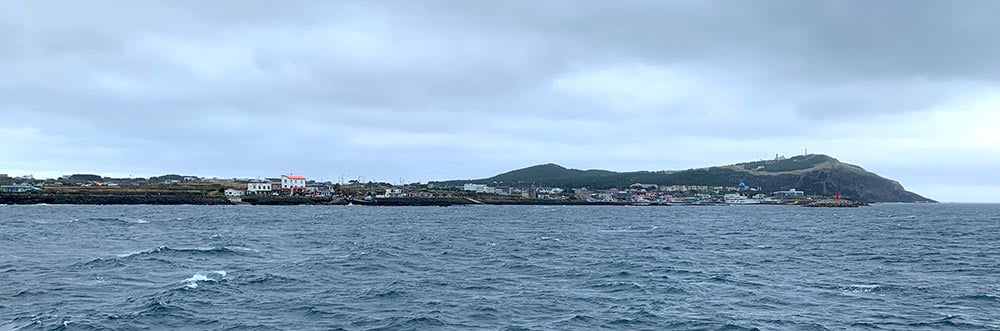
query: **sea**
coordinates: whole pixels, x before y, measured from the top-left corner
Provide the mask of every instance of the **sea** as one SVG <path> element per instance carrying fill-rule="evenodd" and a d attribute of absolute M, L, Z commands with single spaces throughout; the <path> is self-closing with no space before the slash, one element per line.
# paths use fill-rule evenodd
<path fill-rule="evenodd" d="M 1000 204 L 882 204 L 852 209 L 805 208 L 793 206 L 463 206 L 441 207 L 294 206 L 88 206 L 54 205 L 0 206 L 0 330 L 673 330 L 959 330 L 1000 330 Z"/>

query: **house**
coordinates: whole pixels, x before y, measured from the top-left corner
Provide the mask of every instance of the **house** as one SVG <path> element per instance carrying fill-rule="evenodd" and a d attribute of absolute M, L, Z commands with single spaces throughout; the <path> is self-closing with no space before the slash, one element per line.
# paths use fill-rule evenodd
<path fill-rule="evenodd" d="M 464 191 L 479 192 L 485 192 L 487 186 L 483 184 L 474 184 L 468 183 L 470 184 L 464 184 L 463 189 Z"/>
<path fill-rule="evenodd" d="M 402 189 L 398 188 L 389 188 L 385 190 L 384 194 L 376 195 L 377 198 L 393 198 L 406 197 L 406 196 L 402 191 Z"/>
<path fill-rule="evenodd" d="M 281 175 L 281 190 L 300 190 L 306 188 L 306 179 L 304 176 L 300 176 L 288 174 L 289 175 Z"/>
<path fill-rule="evenodd" d="M 230 197 L 240 197 L 244 195 L 244 191 L 242 190 L 231 188 L 229 188 L 224 191 L 225 196 Z"/>
<path fill-rule="evenodd" d="M 272 184 L 269 182 L 251 182 L 247 184 L 247 188 L 246 193 L 249 194 L 269 194 L 272 190 Z"/>
<path fill-rule="evenodd" d="M 42 189 L 29 185 L 4 185 L 0 187 L 0 191 L 7 193 L 17 193 L 34 192 L 43 191 Z"/>

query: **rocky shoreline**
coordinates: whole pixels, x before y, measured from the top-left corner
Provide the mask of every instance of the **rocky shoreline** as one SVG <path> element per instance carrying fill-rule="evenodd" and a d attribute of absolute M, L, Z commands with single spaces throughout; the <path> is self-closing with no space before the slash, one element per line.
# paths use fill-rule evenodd
<path fill-rule="evenodd" d="M 220 197 L 213 197 L 197 194 L 63 194 L 41 193 L 6 193 L 0 195 L 0 204 L 15 205 L 44 204 L 91 205 L 227 205 L 232 203 L 228 200 Z"/>
<path fill-rule="evenodd" d="M 827 199 L 813 202 L 803 205 L 805 207 L 817 207 L 840 208 L 854 208 L 868 205 L 867 203 L 849 200 L 841 200 Z"/>

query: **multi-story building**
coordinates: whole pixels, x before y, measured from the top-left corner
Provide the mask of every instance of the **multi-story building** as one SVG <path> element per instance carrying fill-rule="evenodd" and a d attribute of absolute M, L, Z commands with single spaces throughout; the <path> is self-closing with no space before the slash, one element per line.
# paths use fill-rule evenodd
<path fill-rule="evenodd" d="M 270 182 L 252 182 L 247 184 L 247 188 L 246 193 L 249 194 L 268 194 L 272 192 L 272 187 Z"/>
<path fill-rule="evenodd" d="M 463 189 L 465 191 L 477 192 L 482 193 L 486 191 L 486 185 L 482 184 L 473 184 L 469 183 L 471 184 L 464 184 Z"/>
<path fill-rule="evenodd" d="M 281 175 L 281 190 L 295 190 L 304 189 L 306 186 L 306 178 L 303 176 L 292 175 L 291 174 L 287 175 Z"/>

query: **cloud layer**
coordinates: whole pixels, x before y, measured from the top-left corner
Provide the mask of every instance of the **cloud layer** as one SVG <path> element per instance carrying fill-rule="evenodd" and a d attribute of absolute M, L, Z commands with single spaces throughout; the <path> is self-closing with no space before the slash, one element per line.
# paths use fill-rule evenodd
<path fill-rule="evenodd" d="M 393 182 L 478 177 L 536 163 L 555 162 L 574 167 L 621 170 L 689 168 L 798 153 L 804 149 L 831 155 L 899 180 L 915 191 L 942 200 L 981 201 L 1000 195 L 1000 180 L 988 173 L 1000 163 L 1000 138 L 993 126 L 1000 122 L 1000 43 L 994 42 L 1000 26 L 991 16 L 1000 6 L 997 2 L 883 1 L 872 3 L 833 1 L 626 1 L 382 2 L 132 1 L 89 3 L 32 1 L 0 3 L 0 113 L 7 121 L 0 128 L 0 171 L 41 175 L 80 172 L 146 175 L 174 172 L 219 176 L 271 176 L 289 171 L 323 179 L 363 177 Z"/>

